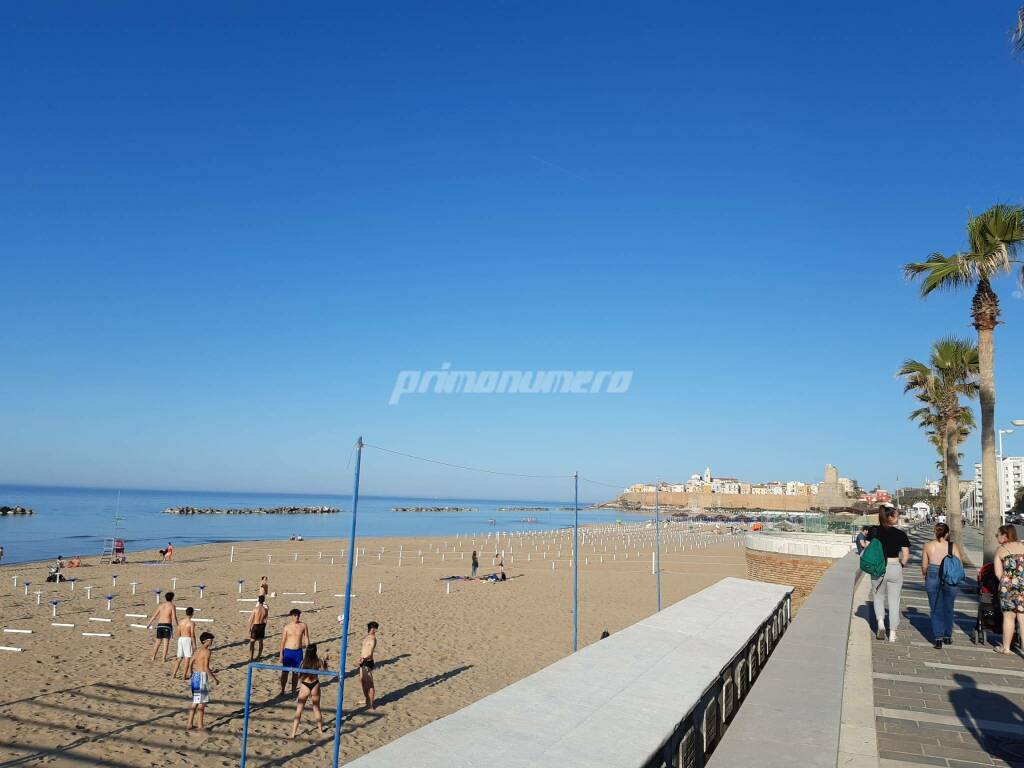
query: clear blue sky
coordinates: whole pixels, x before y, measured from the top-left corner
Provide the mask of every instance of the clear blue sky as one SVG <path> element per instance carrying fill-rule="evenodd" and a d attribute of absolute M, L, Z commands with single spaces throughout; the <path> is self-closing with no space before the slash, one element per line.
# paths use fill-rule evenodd
<path fill-rule="evenodd" d="M 684 478 L 703 468 L 755 480 L 818 479 L 827 461 L 867 485 L 934 475 L 932 450 L 904 417 L 910 407 L 893 372 L 944 333 L 969 333 L 969 294 L 921 300 L 901 276 L 901 263 L 962 246 L 966 212 L 1024 198 L 1024 61 L 1011 59 L 1007 39 L 1017 2 L 865 2 L 861 4 L 557 3 L 308 3 L 290 13 L 281 3 L 183 4 L 159 13 L 134 3 L 7 4 L 0 15 L 0 159 L 0 277 L 4 317 L 0 341 L 0 482 L 347 492 L 350 447 L 358 434 L 380 445 L 459 462 L 529 473 L 581 474 L 615 482 Z M 617 396 L 417 396 L 387 405 L 397 371 L 437 366 L 480 369 L 632 369 L 632 390 Z M 368 452 L 364 477 L 368 492 L 549 497 L 567 484 L 460 474 Z M 1009 279 L 998 285 L 1006 321 L 996 334 L 1000 421 L 1024 417 L 1024 303 Z M 1006 444 L 1024 453 L 1024 429 Z"/>

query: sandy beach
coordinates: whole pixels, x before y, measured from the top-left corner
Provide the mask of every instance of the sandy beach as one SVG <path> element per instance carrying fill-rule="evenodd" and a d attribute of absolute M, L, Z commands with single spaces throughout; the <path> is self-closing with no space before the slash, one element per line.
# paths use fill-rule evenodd
<path fill-rule="evenodd" d="M 341 541 L 249 542 L 234 545 L 220 544 L 178 549 L 172 562 L 163 563 L 156 552 L 130 552 L 127 565 L 100 565 L 95 556 L 65 574 L 77 583 L 44 583 L 47 563 L 0 567 L 0 613 L 3 629 L 31 630 L 31 634 L 4 631 L 0 643 L 23 651 L 1 651 L 0 766 L 40 764 L 138 766 L 235 765 L 239 760 L 248 650 L 246 623 L 260 577 L 268 576 L 272 593 L 264 661 L 276 664 L 281 630 L 291 607 L 301 608 L 313 641 L 329 652 L 337 669 L 346 560 Z M 352 759 L 536 671 L 571 652 L 572 617 L 571 531 L 551 531 L 508 536 L 360 539 L 354 579 L 351 634 L 346 668 L 351 676 L 367 620 L 380 622 L 376 677 L 379 708 L 373 711 L 356 708 L 361 694 L 356 676 L 346 678 L 342 758 Z M 656 592 L 652 568 L 653 528 L 640 523 L 585 530 L 580 553 L 580 645 L 597 641 L 603 629 L 613 632 L 655 612 Z M 154 632 L 130 626 L 145 623 L 157 604 L 154 590 L 170 590 L 174 582 L 178 607 L 193 606 L 215 636 L 213 667 L 222 682 L 213 686 L 204 735 L 184 730 L 190 698 L 187 682 L 171 679 L 174 645 L 168 662 L 150 661 Z M 249 734 L 249 765 L 322 765 L 329 761 L 338 685 L 325 679 L 323 703 L 327 732 L 318 735 L 308 708 L 295 742 L 286 739 L 294 711 L 294 697 L 278 698 L 277 672 L 256 670 L 253 675 L 253 705 Z M 676 528 L 662 535 L 662 595 L 666 606 L 726 577 L 746 575 L 741 538 Z M 447 575 L 468 575 L 471 550 L 480 551 L 480 574 L 492 573 L 494 551 L 504 552 L 507 582 L 441 581 Z M 481 744 L 481 758 L 500 745 Z M 82 632 L 109 633 L 111 637 L 82 636 Z M 59 600 L 54 618 L 50 600 Z M 106 595 L 115 595 L 108 612 Z"/>

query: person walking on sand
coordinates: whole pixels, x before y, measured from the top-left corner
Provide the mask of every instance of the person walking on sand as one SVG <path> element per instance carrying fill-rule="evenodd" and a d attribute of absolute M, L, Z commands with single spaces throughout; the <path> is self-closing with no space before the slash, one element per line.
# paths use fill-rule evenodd
<path fill-rule="evenodd" d="M 184 618 L 178 622 L 178 635 L 176 661 L 172 674 L 172 679 L 176 678 L 179 669 L 184 659 L 185 663 L 182 679 L 189 679 L 194 651 L 197 645 L 195 637 L 195 623 L 193 619 L 194 611 L 193 607 L 187 607 Z"/>
<path fill-rule="evenodd" d="M 300 679 L 300 688 L 298 693 L 297 704 L 290 737 L 294 740 L 307 700 L 311 702 L 312 708 L 319 732 L 324 733 L 322 713 L 320 707 L 321 688 L 320 683 L 320 676 L 315 674 L 301 674 Z M 316 644 L 310 644 L 306 649 L 302 664 L 302 669 L 323 670 L 328 670 L 329 654 L 325 653 L 323 657 L 318 656 Z"/>
<path fill-rule="evenodd" d="M 471 573 L 470 578 L 474 579 L 476 578 L 479 565 L 478 555 L 476 550 L 473 550 L 471 556 Z"/>
<path fill-rule="evenodd" d="M 261 658 L 263 654 L 266 623 L 269 611 L 265 603 L 265 596 L 261 593 L 257 600 L 257 604 L 253 610 L 248 623 L 249 637 L 250 663 L 255 659 Z M 254 653 L 258 642 L 258 653 Z"/>
<path fill-rule="evenodd" d="M 175 593 L 170 591 L 165 594 L 165 602 L 158 605 L 156 610 L 145 627 L 150 628 L 156 622 L 156 639 L 153 649 L 152 660 L 156 661 L 157 653 L 162 643 L 163 649 L 163 659 L 166 663 L 169 644 L 172 637 L 173 626 L 177 621 L 176 612 L 173 602 Z"/>
<path fill-rule="evenodd" d="M 898 527 L 899 513 L 892 504 L 882 503 L 878 513 L 879 525 L 872 528 L 868 535 L 869 542 L 878 539 L 882 546 L 887 563 L 885 575 L 872 579 L 873 604 L 877 625 L 877 639 L 882 640 L 886 639 L 885 626 L 885 610 L 888 603 L 889 619 L 888 640 L 895 643 L 900 617 L 900 599 L 903 580 L 903 569 L 909 561 L 910 551 L 910 543 L 907 534 Z"/>
<path fill-rule="evenodd" d="M 377 632 L 379 625 L 376 621 L 372 621 L 367 624 L 367 635 L 362 642 L 361 655 L 358 661 L 360 680 L 364 696 L 363 701 L 359 702 L 359 706 L 367 706 L 371 710 L 376 708 L 375 688 L 373 672 L 375 667 L 374 654 L 377 642 Z"/>
<path fill-rule="evenodd" d="M 932 639 L 935 649 L 941 649 L 943 644 L 951 644 L 954 622 L 954 602 L 958 587 L 943 582 L 941 575 L 941 564 L 950 555 L 963 559 L 958 545 L 949 541 L 949 527 L 944 523 L 937 523 L 934 527 L 935 540 L 928 542 L 922 548 L 921 568 L 925 581 L 925 588 L 928 596 L 931 618 Z"/>
<path fill-rule="evenodd" d="M 998 530 L 997 539 L 1000 545 L 995 552 L 993 564 L 996 577 L 999 579 L 999 592 L 1000 602 L 1003 613 L 1002 643 L 993 650 L 1004 655 L 1010 655 L 1016 622 L 1024 639 L 1024 543 L 1019 542 L 1015 525 L 1003 525 Z"/>
<path fill-rule="evenodd" d="M 211 668 L 213 634 L 209 632 L 203 632 L 199 638 L 199 644 L 193 659 L 193 670 L 190 682 L 192 701 L 188 719 L 187 730 L 192 730 L 194 721 L 197 715 L 198 730 L 205 731 L 204 718 L 206 705 L 209 701 L 209 677 L 219 684 L 219 680 Z"/>
<path fill-rule="evenodd" d="M 300 668 L 303 660 L 303 651 L 309 644 L 309 638 L 307 625 L 301 621 L 301 611 L 295 608 L 290 611 L 291 621 L 283 627 L 280 650 L 280 660 L 282 666 L 293 668 Z M 281 673 L 280 683 L 281 687 L 280 695 L 284 695 L 289 672 L 286 670 Z M 298 682 L 298 674 L 293 672 L 291 676 L 291 685 L 292 693 L 296 693 Z"/>

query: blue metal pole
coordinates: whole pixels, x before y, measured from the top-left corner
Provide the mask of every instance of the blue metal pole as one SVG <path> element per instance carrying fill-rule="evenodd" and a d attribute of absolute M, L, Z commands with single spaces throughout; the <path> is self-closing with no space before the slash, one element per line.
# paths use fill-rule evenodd
<path fill-rule="evenodd" d="M 241 768 L 245 768 L 247 756 L 247 746 L 248 728 L 250 713 L 251 691 L 253 666 L 250 664 L 247 671 L 247 684 L 245 696 L 242 742 L 241 749 L 241 759 L 240 764 Z"/>
<path fill-rule="evenodd" d="M 358 504 L 361 460 L 361 455 L 364 444 L 360 436 L 357 441 L 357 449 L 354 475 L 352 513 L 352 518 L 347 565 L 347 574 L 339 666 L 339 688 L 335 721 L 335 730 L 332 766 L 338 768 L 339 762 L 340 744 L 342 724 L 342 710 L 345 681 L 345 670 L 350 621 L 351 597 L 351 589 L 355 557 L 357 510 Z"/>
<path fill-rule="evenodd" d="M 577 651 L 578 647 L 578 626 L 579 610 L 578 587 L 579 555 L 579 530 L 578 487 L 578 472 L 574 472 L 574 533 L 573 556 L 573 652 Z"/>
<path fill-rule="evenodd" d="M 662 606 L 661 587 L 660 554 L 660 502 L 659 487 L 656 485 L 655 498 L 656 526 L 656 538 L 655 565 L 657 588 L 657 610 L 660 611 Z"/>

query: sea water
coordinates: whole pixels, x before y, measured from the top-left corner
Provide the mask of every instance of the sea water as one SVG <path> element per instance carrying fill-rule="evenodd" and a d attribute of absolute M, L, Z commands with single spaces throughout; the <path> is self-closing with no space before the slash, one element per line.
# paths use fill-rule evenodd
<path fill-rule="evenodd" d="M 0 506 L 19 506 L 34 509 L 34 516 L 0 516 L 0 543 L 5 549 L 3 564 L 100 554 L 105 539 L 115 537 L 126 539 L 128 551 L 161 547 L 171 541 L 177 547 L 214 542 L 287 539 L 294 534 L 306 538 L 348 538 L 351 525 L 351 496 L 198 491 L 124 490 L 120 492 L 110 489 L 0 485 Z M 360 496 L 357 536 L 436 536 L 495 531 L 534 530 L 572 525 L 574 512 L 558 509 L 573 504 L 569 501 L 505 500 Z M 330 506 L 343 510 L 340 514 L 278 515 L 163 515 L 164 508 L 182 506 L 202 508 L 234 508 L 300 506 Z M 623 512 L 605 509 L 580 508 L 580 522 L 609 522 L 622 518 Z M 428 507 L 451 506 L 476 508 L 474 512 L 393 512 L 392 507 Z M 549 507 L 549 512 L 499 512 L 498 507 Z M 532 516 L 538 523 L 517 522 Z"/>

